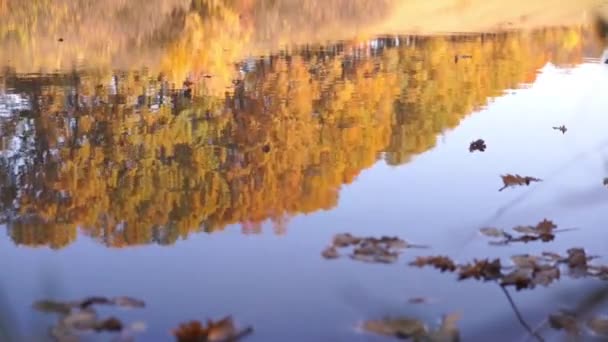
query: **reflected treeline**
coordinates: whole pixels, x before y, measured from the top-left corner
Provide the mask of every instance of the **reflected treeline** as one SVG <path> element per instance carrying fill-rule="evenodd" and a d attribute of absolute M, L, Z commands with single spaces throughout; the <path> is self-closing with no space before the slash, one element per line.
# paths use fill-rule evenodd
<path fill-rule="evenodd" d="M 585 39 L 582 27 L 549 29 L 532 32 L 442 37 L 385 37 L 357 45 L 344 43 L 324 46 L 307 46 L 241 62 L 234 68 L 242 75 L 223 96 L 200 95 L 191 81 L 176 89 L 166 74 L 158 74 L 146 69 L 105 73 L 92 70 L 64 74 L 21 74 L 7 69 L 0 80 L 0 194 L 0 213 L 15 244 L 61 248 L 75 240 L 77 228 L 106 245 L 116 247 L 148 243 L 169 244 L 194 232 L 220 230 L 230 224 L 241 224 L 245 232 L 258 232 L 263 222 L 271 221 L 276 233 L 283 233 L 291 216 L 330 209 L 337 205 L 340 187 L 353 181 L 361 171 L 383 158 L 391 165 L 399 165 L 434 146 L 439 133 L 457 126 L 462 118 L 485 105 L 488 100 L 522 84 L 533 82 L 539 68 L 546 64 L 573 65 L 581 62 Z M 455 55 L 471 55 L 456 61 Z"/>

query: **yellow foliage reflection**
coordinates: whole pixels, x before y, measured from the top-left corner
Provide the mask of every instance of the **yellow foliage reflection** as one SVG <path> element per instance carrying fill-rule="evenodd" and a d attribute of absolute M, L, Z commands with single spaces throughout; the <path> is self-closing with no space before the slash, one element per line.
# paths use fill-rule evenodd
<path fill-rule="evenodd" d="M 506 90 L 534 81 L 538 68 L 550 61 L 563 66 L 581 63 L 586 32 L 577 27 L 548 29 L 527 33 L 488 34 L 451 37 L 392 37 L 373 40 L 361 45 L 344 43 L 324 46 L 307 46 L 243 62 L 239 67 L 243 77 L 222 97 L 196 91 L 193 96 L 173 86 L 166 73 L 156 75 L 147 69 L 108 73 L 94 71 L 33 77 L 8 71 L 2 77 L 3 93 L 14 88 L 14 95 L 25 99 L 14 115 L 0 119 L 3 137 L 0 178 L 2 211 L 14 242 L 33 246 L 48 245 L 58 249 L 75 240 L 77 226 L 88 235 L 111 247 L 153 243 L 170 244 L 197 231 L 218 231 L 231 224 L 241 224 L 245 233 L 258 232 L 263 222 L 271 220 L 277 233 L 283 233 L 291 216 L 336 207 L 341 186 L 353 182 L 360 172 L 383 158 L 392 165 L 400 165 L 434 146 L 439 133 L 457 126 L 460 120 Z M 174 71 L 177 78 L 205 72 L 203 59 L 192 60 L 181 56 L 177 47 L 174 58 L 185 58 L 174 65 L 168 60 L 163 68 Z M 202 38 L 183 42 L 183 49 L 196 49 Z M 216 75 L 218 81 L 232 84 L 231 77 Z M 465 54 L 473 56 L 456 61 L 454 56 Z M 227 76 L 237 71 L 225 64 Z M 193 27 L 206 24 L 191 18 Z"/>

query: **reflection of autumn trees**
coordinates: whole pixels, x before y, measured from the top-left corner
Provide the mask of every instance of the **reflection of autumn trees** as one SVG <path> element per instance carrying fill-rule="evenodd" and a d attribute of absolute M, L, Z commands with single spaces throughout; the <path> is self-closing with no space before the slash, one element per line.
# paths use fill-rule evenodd
<path fill-rule="evenodd" d="M 12 144 L 3 145 L 0 204 L 15 243 L 61 247 L 74 240 L 77 227 L 108 246 L 154 243 L 169 244 L 198 230 L 215 231 L 234 223 L 242 223 L 244 231 L 258 231 L 262 222 L 271 219 L 277 232 L 283 231 L 290 216 L 329 209 L 337 204 L 340 187 L 353 181 L 360 171 L 373 165 L 382 154 L 390 164 L 401 164 L 434 146 L 439 132 L 455 127 L 464 116 L 486 104 L 488 99 L 522 83 L 534 81 L 536 70 L 550 60 L 562 64 L 580 63 L 582 42 L 580 29 L 550 29 L 529 34 L 521 33 L 459 37 L 400 37 L 375 40 L 376 48 L 341 45 L 300 49 L 247 62 L 245 75 L 225 97 L 195 96 L 192 101 L 175 91 L 165 79 L 144 71 L 117 72 L 113 75 L 89 73 L 31 78 L 9 73 L 2 79 L 7 89 L 16 88 L 31 98 L 32 108 L 1 122 L 12 135 Z M 472 58 L 454 62 L 454 54 L 471 54 Z"/>

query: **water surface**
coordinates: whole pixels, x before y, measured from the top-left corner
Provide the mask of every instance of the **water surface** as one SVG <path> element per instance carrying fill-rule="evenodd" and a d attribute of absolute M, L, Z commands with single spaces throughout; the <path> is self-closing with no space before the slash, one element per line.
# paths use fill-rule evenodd
<path fill-rule="evenodd" d="M 145 341 L 170 340 L 170 330 L 185 321 L 232 315 L 239 321 L 256 327 L 250 341 L 379 341 L 383 339 L 356 331 L 356 322 L 386 315 L 414 315 L 432 324 L 447 312 L 463 312 L 461 327 L 464 340 L 514 341 L 526 335 L 499 287 L 491 283 L 457 282 L 453 275 L 405 266 L 418 255 L 446 254 L 460 261 L 550 250 L 562 253 L 570 247 L 584 246 L 590 254 L 604 255 L 608 191 L 601 181 L 608 175 L 606 126 L 608 68 L 597 59 L 601 53 L 585 26 L 551 27 L 535 30 L 461 35 L 386 35 L 356 40 L 334 40 L 319 44 L 291 44 L 261 52 L 226 54 L 240 43 L 234 36 L 196 34 L 207 24 L 197 16 L 207 12 L 193 5 L 187 12 L 173 12 L 173 21 L 185 20 L 184 31 L 141 27 L 130 21 L 141 37 L 154 37 L 147 50 L 115 60 L 134 37 L 109 45 L 97 58 L 71 59 L 75 50 L 70 40 L 35 42 L 5 34 L 3 43 L 24 48 L 2 55 L 5 68 L 0 79 L 0 171 L 2 234 L 0 240 L 1 300 L 10 339 L 44 341 L 50 318 L 32 310 L 31 303 L 40 298 L 74 299 L 92 295 L 129 295 L 146 300 L 146 309 L 120 313 L 125 321 L 145 320 L 149 328 L 137 338 Z M 336 232 L 370 236 L 397 235 L 417 244 L 431 245 L 431 250 L 406 250 L 397 264 L 381 265 L 324 260 L 320 254 Z M 512 294 L 519 308 L 534 326 L 556 308 L 574 306 L 591 291 L 606 286 L 598 282 L 565 279 L 550 287 Z M 477 229 L 486 226 L 508 227 L 539 222 L 547 217 L 562 227 L 580 228 L 558 236 L 554 242 L 501 247 L 489 246 Z M 515 173 L 543 178 L 541 183 L 499 192 L 501 174 Z M 35 53 L 41 49 L 64 50 L 68 59 L 47 60 Z M 484 153 L 469 153 L 469 143 L 482 137 L 489 146 Z M 411 305 L 408 297 L 434 297 L 433 305 Z M 218 8 L 209 17 L 228 23 L 231 17 Z M 551 128 L 560 124 L 569 127 L 565 135 Z M 80 46 L 87 56 L 95 45 Z"/>

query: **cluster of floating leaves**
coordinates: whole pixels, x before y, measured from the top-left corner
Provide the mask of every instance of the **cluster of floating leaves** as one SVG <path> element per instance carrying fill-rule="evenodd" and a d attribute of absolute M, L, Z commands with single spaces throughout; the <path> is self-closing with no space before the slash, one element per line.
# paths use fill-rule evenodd
<path fill-rule="evenodd" d="M 471 153 L 475 151 L 485 152 L 486 146 L 484 139 L 478 139 L 470 143 L 469 150 Z"/>
<path fill-rule="evenodd" d="M 173 333 L 178 342 L 236 342 L 249 335 L 253 332 L 253 328 L 249 326 L 242 329 L 237 329 L 231 316 L 227 316 L 217 321 L 208 320 L 206 325 L 204 325 L 199 321 L 193 321 L 181 324 L 180 326 L 173 331 Z"/>
<path fill-rule="evenodd" d="M 113 298 L 99 297 L 89 297 L 82 300 L 69 302 L 65 301 L 45 300 L 36 301 L 33 305 L 34 309 L 46 313 L 51 313 L 59 315 L 58 323 L 50 329 L 50 334 L 58 342 L 79 341 L 79 333 L 88 331 L 99 332 L 115 332 L 120 334 L 116 341 L 127 341 L 132 339 L 132 334 L 145 329 L 145 324 L 137 322 L 127 326 L 120 320 L 115 317 L 100 318 L 94 307 L 96 305 L 101 305 L 116 306 L 124 308 L 142 308 L 146 305 L 143 301 L 129 297 L 117 297 Z"/>
<path fill-rule="evenodd" d="M 460 314 L 456 313 L 452 313 L 444 316 L 440 326 L 435 329 L 430 329 L 425 323 L 418 319 L 406 317 L 392 318 L 389 317 L 377 320 L 369 320 L 362 323 L 361 328 L 365 331 L 381 335 L 403 339 L 411 339 L 415 341 L 438 342 L 455 342 L 460 340 L 460 333 L 456 323 L 460 320 Z"/>
<path fill-rule="evenodd" d="M 410 263 L 411 266 L 423 267 L 427 266 L 436 268 L 442 272 L 457 272 L 459 280 L 472 279 L 487 281 L 497 281 L 502 286 L 507 287 L 512 286 L 517 290 L 532 289 L 539 285 L 546 286 L 559 279 L 562 273 L 559 267 L 564 266 L 571 277 L 596 277 L 600 279 L 608 279 L 608 266 L 589 265 L 589 261 L 596 257 L 587 255 L 583 248 L 570 248 L 565 256 L 550 252 L 544 252 L 538 256 L 524 254 L 512 256 L 511 260 L 514 266 L 504 266 L 499 259 L 488 259 L 474 260 L 470 263 L 464 264 L 458 264 L 447 256 L 427 256 L 419 257 Z"/>
<path fill-rule="evenodd" d="M 342 233 L 334 236 L 332 244 L 322 251 L 322 256 L 327 259 L 336 259 L 341 257 L 339 249 L 351 249 L 352 251 L 349 255 L 351 259 L 364 262 L 375 263 L 393 263 L 397 261 L 400 253 L 403 249 L 416 247 L 421 248 L 425 246 L 414 245 L 410 244 L 403 240 L 397 237 L 384 236 L 380 238 L 370 237 L 356 237 L 348 233 Z"/>
<path fill-rule="evenodd" d="M 543 180 L 533 177 L 525 176 L 521 176 L 517 174 L 513 175 L 514 174 L 501 175 L 504 186 L 497 191 L 502 191 L 509 187 L 522 186 L 528 186 L 534 182 L 539 182 Z"/>
<path fill-rule="evenodd" d="M 493 245 L 504 245 L 516 242 L 522 242 L 526 243 L 532 241 L 537 241 L 548 242 L 554 240 L 555 236 L 555 233 L 566 231 L 571 229 L 563 229 L 557 230 L 557 225 L 549 220 L 545 219 L 534 226 L 515 226 L 512 233 L 508 233 L 501 229 L 490 227 L 481 228 L 480 231 L 483 235 L 494 238 L 499 238 L 500 240 L 489 242 Z"/>

